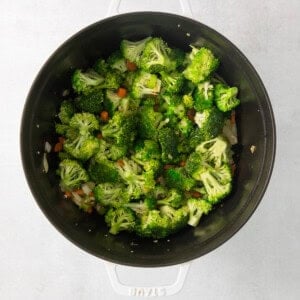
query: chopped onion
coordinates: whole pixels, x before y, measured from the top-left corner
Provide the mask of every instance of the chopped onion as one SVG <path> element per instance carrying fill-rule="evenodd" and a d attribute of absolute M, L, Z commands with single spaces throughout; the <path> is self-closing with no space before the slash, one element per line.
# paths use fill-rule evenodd
<path fill-rule="evenodd" d="M 237 130 L 235 122 L 233 125 L 230 121 L 231 120 L 226 120 L 225 124 L 223 128 L 223 133 L 224 135 L 228 140 L 231 145 L 234 145 L 238 143 L 237 134 Z"/>
<path fill-rule="evenodd" d="M 73 197 L 72 199 L 75 204 L 79 206 L 80 206 L 82 202 L 82 198 L 75 192 L 72 192 Z"/>
<path fill-rule="evenodd" d="M 45 152 L 50 153 L 51 152 L 51 148 L 52 148 L 49 142 L 46 141 L 45 144 Z"/>
<path fill-rule="evenodd" d="M 86 182 L 85 184 L 83 184 L 81 188 L 82 188 L 83 192 L 87 195 L 89 195 L 92 191 L 92 190 Z"/>
<path fill-rule="evenodd" d="M 47 153 L 44 153 L 43 156 L 43 165 L 44 171 L 46 174 L 49 170 L 49 165 L 47 159 Z"/>

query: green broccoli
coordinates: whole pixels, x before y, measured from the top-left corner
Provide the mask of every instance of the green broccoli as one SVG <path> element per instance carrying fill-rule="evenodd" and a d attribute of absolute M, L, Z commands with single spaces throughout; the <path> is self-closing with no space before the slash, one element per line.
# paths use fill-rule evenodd
<path fill-rule="evenodd" d="M 198 127 L 191 131 L 190 140 L 191 147 L 195 147 L 202 142 L 213 138 L 217 136 L 222 130 L 224 123 L 224 114 L 215 107 L 211 107 L 213 108 L 206 109 L 201 112 L 197 112 L 195 115 L 194 120 Z"/>
<path fill-rule="evenodd" d="M 68 137 L 64 143 L 63 148 L 68 154 L 79 160 L 85 161 L 89 159 L 95 154 L 96 154 L 99 148 L 99 141 L 96 137 L 89 135 L 84 136 L 79 134 L 75 139 L 69 139 Z"/>
<path fill-rule="evenodd" d="M 110 228 L 109 232 L 114 235 L 118 234 L 121 231 L 133 231 L 134 227 L 135 227 L 136 219 L 133 211 L 128 208 L 122 207 L 118 208 L 110 208 L 106 214 L 105 217 L 105 221 Z"/>
<path fill-rule="evenodd" d="M 85 72 L 83 72 L 80 70 L 76 70 L 73 75 L 72 78 L 72 86 L 74 90 L 77 94 L 88 94 L 100 86 L 100 84 L 104 82 L 104 77 L 98 73 L 91 69 L 90 69 Z"/>
<path fill-rule="evenodd" d="M 142 166 L 144 170 L 148 172 L 149 171 L 153 172 L 154 176 L 155 175 L 159 174 L 162 169 L 162 165 L 160 161 L 161 160 L 151 159 L 144 161 L 146 160 L 140 160 L 138 159 L 134 156 L 132 156 L 132 160 L 133 160 L 137 163 Z"/>
<path fill-rule="evenodd" d="M 213 106 L 214 94 L 214 88 L 212 84 L 211 85 L 209 81 L 204 81 L 206 82 L 199 83 L 196 88 L 194 92 L 194 107 L 196 111 L 200 112 L 204 110 Z"/>
<path fill-rule="evenodd" d="M 185 52 L 180 49 L 176 48 L 172 48 L 170 54 L 170 62 L 171 66 L 170 67 L 170 71 L 173 70 L 179 69 L 181 71 L 182 67 L 183 68 L 186 55 Z"/>
<path fill-rule="evenodd" d="M 60 105 L 60 109 L 58 114 L 58 118 L 59 118 L 62 124 L 69 124 L 70 121 L 75 112 L 75 109 L 73 103 L 69 100 L 64 100 Z"/>
<path fill-rule="evenodd" d="M 144 139 L 156 139 L 157 128 L 158 128 L 163 118 L 163 115 L 159 112 L 155 112 L 152 106 L 143 106 L 140 108 L 139 115 L 139 125 L 137 129 L 138 131 L 139 136 Z"/>
<path fill-rule="evenodd" d="M 106 207 L 109 206 L 117 208 L 122 206 L 129 202 L 129 196 L 127 192 L 126 191 L 126 187 L 124 184 L 118 183 L 112 183 L 108 182 L 106 183 L 101 183 L 96 185 L 93 191 L 94 192 L 95 200 L 101 205 Z"/>
<path fill-rule="evenodd" d="M 120 47 L 123 57 L 127 59 L 127 60 L 136 64 L 139 65 L 140 58 L 143 51 L 145 47 L 145 44 L 152 38 L 150 37 L 145 38 L 145 39 L 133 42 L 133 41 L 126 40 L 122 40 L 121 43 Z"/>
<path fill-rule="evenodd" d="M 99 130 L 99 123 L 97 119 L 94 114 L 84 112 L 82 113 L 78 113 L 74 114 L 70 121 L 69 125 L 73 128 L 78 130 L 80 135 L 87 135 L 93 133 L 93 131 L 98 130 Z"/>
<path fill-rule="evenodd" d="M 189 191 L 196 185 L 196 181 L 192 178 L 187 175 L 185 170 L 182 168 L 171 168 L 165 171 L 165 177 L 166 185 L 170 188 L 174 188 L 181 191 Z"/>
<path fill-rule="evenodd" d="M 218 173 L 218 179 L 215 175 L 214 169 L 212 168 L 208 168 L 200 174 L 200 178 L 207 194 L 207 199 L 210 203 L 215 204 L 228 195 L 231 191 L 232 186 L 231 181 L 224 184 L 222 184 L 222 175 Z M 225 176 L 226 178 L 225 183 L 227 180 L 228 175 L 225 171 Z"/>
<path fill-rule="evenodd" d="M 188 137 L 191 131 L 193 130 L 194 124 L 188 117 L 184 117 L 179 121 L 178 126 L 177 126 L 183 136 Z"/>
<path fill-rule="evenodd" d="M 140 71 L 135 74 L 132 85 L 131 92 L 132 97 L 137 99 L 142 98 L 146 96 L 152 95 L 156 95 L 160 92 L 161 86 L 161 82 L 155 74 L 151 74 L 143 71 Z"/>
<path fill-rule="evenodd" d="M 135 130 L 137 123 L 136 114 L 130 112 L 124 113 L 120 112 L 116 112 L 106 125 L 103 126 L 101 131 L 104 138 L 112 139 L 116 144 L 120 146 L 129 147 L 132 143 L 135 137 Z"/>
<path fill-rule="evenodd" d="M 166 205 L 170 206 L 174 208 L 178 208 L 182 206 L 184 202 L 183 196 L 181 192 L 179 192 L 175 189 L 170 189 L 168 194 L 167 197 L 164 198 L 157 201 L 157 204 L 160 205 Z"/>
<path fill-rule="evenodd" d="M 103 103 L 104 107 L 111 117 L 114 113 L 118 108 L 121 102 L 122 97 L 119 97 L 115 91 L 108 89 L 107 89 L 105 93 L 105 95 Z"/>
<path fill-rule="evenodd" d="M 103 92 L 102 90 L 98 90 L 92 92 L 88 94 L 83 94 L 76 98 L 75 100 L 75 104 L 77 108 L 81 111 L 90 113 L 94 114 L 99 113 L 102 109 L 102 104 L 104 96 L 103 97 Z"/>
<path fill-rule="evenodd" d="M 196 147 L 196 151 L 200 153 L 207 161 L 211 163 L 216 167 L 220 167 L 223 163 L 227 163 L 231 161 L 231 155 L 229 143 L 221 136 L 217 136 L 216 138 L 209 140 L 203 142 Z"/>
<path fill-rule="evenodd" d="M 58 173 L 60 177 L 60 185 L 63 190 L 71 190 L 80 187 L 82 183 L 87 182 L 89 179 L 88 173 L 86 171 L 77 161 L 69 159 L 63 159 L 59 164 Z"/>
<path fill-rule="evenodd" d="M 121 73 L 116 70 L 109 70 L 105 75 L 104 80 L 99 86 L 99 88 L 104 89 L 116 89 L 120 87 L 122 80 L 122 78 Z"/>
<path fill-rule="evenodd" d="M 183 72 L 185 78 L 191 81 L 196 84 L 201 82 L 205 80 L 215 71 L 219 64 L 219 60 L 218 59 L 214 57 L 213 53 L 208 49 L 203 47 L 199 49 L 193 48 L 191 53 L 189 57 L 190 58 L 190 62 L 187 67 Z"/>
<path fill-rule="evenodd" d="M 120 177 L 115 165 L 112 161 L 107 160 L 106 158 L 101 158 L 103 159 L 96 162 L 91 163 L 88 170 L 90 177 L 94 182 L 98 183 L 111 182 L 113 183 L 120 182 Z"/>
<path fill-rule="evenodd" d="M 202 156 L 203 155 L 198 152 L 192 152 L 189 156 L 186 162 L 185 169 L 188 175 L 195 179 L 196 180 L 200 180 L 200 175 L 203 171 L 203 170 L 207 165 L 204 160 Z"/>
<path fill-rule="evenodd" d="M 202 199 L 191 198 L 187 200 L 187 206 L 189 211 L 189 215 L 188 224 L 191 226 L 195 227 L 199 224 L 200 218 L 204 215 L 208 214 L 212 209 L 212 205 L 208 202 Z"/>
<path fill-rule="evenodd" d="M 152 190 L 155 184 L 154 175 L 152 171 L 142 172 L 140 166 L 133 161 L 126 158 L 122 159 L 122 163 L 117 165 L 117 168 L 120 176 L 127 185 L 127 190 L 130 196 L 134 199 L 139 199 L 140 195 L 146 194 Z"/>
<path fill-rule="evenodd" d="M 192 109 L 194 105 L 194 100 L 191 94 L 185 94 L 187 95 L 183 95 L 182 100 L 183 105 L 188 109 Z"/>
<path fill-rule="evenodd" d="M 93 69 L 99 74 L 105 76 L 105 74 L 109 71 L 109 67 L 107 63 L 106 63 L 104 59 L 101 58 L 97 60 L 94 65 Z"/>
<path fill-rule="evenodd" d="M 176 71 L 172 72 L 173 73 L 168 73 L 164 71 L 160 72 L 162 83 L 162 87 L 166 93 L 171 93 L 171 94 L 180 92 L 184 82 L 184 78 L 182 74 Z"/>
<path fill-rule="evenodd" d="M 162 71 L 169 71 L 172 66 L 170 58 L 171 49 L 167 45 L 161 38 L 152 38 L 151 40 L 147 41 L 145 47 L 143 51 L 140 59 L 139 66 L 145 71 L 151 73 L 158 73 Z"/>
<path fill-rule="evenodd" d="M 167 216 L 163 216 L 161 215 L 159 210 L 150 210 L 148 213 L 141 216 L 138 223 L 135 227 L 135 232 L 142 237 L 163 238 L 167 236 L 171 233 L 172 233 L 172 230 L 170 230 L 170 221 L 168 217 Z"/>
<path fill-rule="evenodd" d="M 139 109 L 140 105 L 141 99 L 136 99 L 128 96 L 124 98 L 123 97 L 118 108 L 120 110 L 118 111 L 124 112 L 137 111 Z"/>
<path fill-rule="evenodd" d="M 158 144 L 156 141 L 152 140 L 141 140 L 137 142 L 136 141 L 135 149 L 135 153 L 134 155 L 135 159 L 142 161 L 146 161 L 150 159 L 160 159 L 161 155 L 160 149 Z"/>
<path fill-rule="evenodd" d="M 96 153 L 94 157 L 95 161 L 100 163 L 104 158 L 115 161 L 121 158 L 127 154 L 127 146 L 125 145 L 117 145 L 113 143 L 110 143 L 104 140 L 105 139 L 100 139 L 102 140 L 99 140 L 99 149 L 97 153 Z"/>
<path fill-rule="evenodd" d="M 163 216 L 168 218 L 169 222 L 168 225 L 169 233 L 173 233 L 177 232 L 181 229 L 186 226 L 189 218 L 189 212 L 187 207 L 183 206 L 177 209 L 175 209 L 169 206 L 165 205 L 160 207 L 160 211 Z"/>
<path fill-rule="evenodd" d="M 120 71 L 122 73 L 126 72 L 127 70 L 126 62 L 124 57 L 122 55 L 121 51 L 116 51 L 112 53 L 107 60 L 108 65 L 113 69 Z"/>
<path fill-rule="evenodd" d="M 155 209 L 156 205 L 156 199 L 151 197 L 148 197 L 143 200 L 145 201 L 135 202 L 131 202 L 124 205 L 124 206 L 129 208 L 134 211 L 137 215 L 144 215 L 148 213 L 151 210 Z"/>
<path fill-rule="evenodd" d="M 215 93 L 214 91 L 216 105 L 221 112 L 226 112 L 231 110 L 238 106 L 240 104 L 240 100 L 237 97 L 238 92 L 238 88 L 236 87 L 229 87 L 223 84 L 217 84 L 215 87 Z"/>
<path fill-rule="evenodd" d="M 178 149 L 177 151 L 178 141 L 178 137 L 175 133 L 173 129 L 169 127 L 164 127 L 158 131 L 158 140 L 162 150 L 161 159 L 163 163 L 169 163 L 178 162 L 179 156 Z"/>
<path fill-rule="evenodd" d="M 184 105 L 180 96 L 176 95 L 163 94 L 162 97 L 165 102 L 166 102 L 164 106 L 165 106 L 166 112 L 163 114 L 167 117 L 171 119 L 172 117 L 176 116 L 181 119 L 185 117 L 186 113 L 186 110 Z"/>

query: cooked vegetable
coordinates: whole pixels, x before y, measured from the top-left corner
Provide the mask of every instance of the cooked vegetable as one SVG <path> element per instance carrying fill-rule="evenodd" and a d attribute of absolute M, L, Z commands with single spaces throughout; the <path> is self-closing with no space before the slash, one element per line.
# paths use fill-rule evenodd
<path fill-rule="evenodd" d="M 164 238 L 179 231 L 186 226 L 201 226 L 201 219 L 212 211 L 232 190 L 234 169 L 231 145 L 238 143 L 234 109 L 240 104 L 237 88 L 228 86 L 214 75 L 219 62 L 210 49 L 202 47 L 198 48 L 192 46 L 191 53 L 186 53 L 180 49 L 172 48 L 160 37 L 148 37 L 138 41 L 123 40 L 119 48 L 106 58 L 99 58 L 90 69 L 75 69 L 71 79 L 73 89 L 72 98 L 61 102 L 55 122 L 55 131 L 59 137 L 51 150 L 58 158 L 59 162 L 57 172 L 64 197 L 71 200 L 82 210 L 87 213 L 95 212 L 104 218 L 110 233 L 115 235 L 122 231 L 133 232 L 144 238 Z M 51 167 L 44 159 L 44 169 Z"/>

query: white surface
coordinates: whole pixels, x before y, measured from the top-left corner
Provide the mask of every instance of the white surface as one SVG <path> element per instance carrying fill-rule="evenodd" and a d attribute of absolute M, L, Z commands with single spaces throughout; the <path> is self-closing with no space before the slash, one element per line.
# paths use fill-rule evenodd
<path fill-rule="evenodd" d="M 263 200 L 255 213 L 242 230 L 220 248 L 193 262 L 183 290 L 171 299 L 300 299 L 300 243 L 299 239 L 300 225 L 299 217 L 300 201 L 299 191 L 300 167 L 300 98 L 299 70 L 300 66 L 300 0 L 253 1 L 193 0 L 192 7 L 196 19 L 216 29 L 236 44 L 252 62 L 262 78 L 269 93 L 276 117 L 278 141 L 276 163 L 271 182 Z M 109 1 L 58 1 L 25 1 L 0 0 L 0 66 L 1 116 L 0 120 L 1 146 L 0 164 L 1 186 L 0 235 L 0 299 L 125 299 L 113 293 L 102 261 L 81 251 L 65 239 L 50 225 L 33 200 L 23 176 L 19 155 L 19 127 L 22 108 L 30 86 L 38 71 L 49 55 L 67 38 L 80 29 L 104 17 Z M 174 278 L 174 273 L 168 269 L 140 270 L 125 268 L 122 272 L 128 283 L 151 284 L 158 278 L 168 284 Z M 120 11 L 145 10 L 180 11 L 177 1 L 124 1 Z"/>

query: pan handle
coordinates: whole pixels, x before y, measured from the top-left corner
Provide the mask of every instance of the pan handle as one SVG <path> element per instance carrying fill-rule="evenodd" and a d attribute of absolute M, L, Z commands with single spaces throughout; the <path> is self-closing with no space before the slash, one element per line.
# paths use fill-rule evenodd
<path fill-rule="evenodd" d="M 187 16 L 185 17 L 193 18 L 193 14 L 191 8 L 190 0 L 178 0 L 180 4 L 181 10 L 183 15 Z M 111 0 L 110 3 L 107 14 L 107 17 L 114 15 L 116 15 L 120 13 L 119 11 L 120 5 L 122 0 Z"/>
<path fill-rule="evenodd" d="M 117 265 L 113 263 L 108 262 L 104 262 L 112 286 L 116 293 L 122 295 L 126 296 L 147 297 L 151 297 L 168 296 L 173 295 L 179 292 L 182 288 L 190 266 L 190 263 L 185 263 L 178 266 L 179 268 L 177 277 L 174 283 L 169 285 L 157 286 L 147 286 L 149 287 L 141 286 L 133 286 L 125 285 L 121 283 L 116 270 Z"/>

